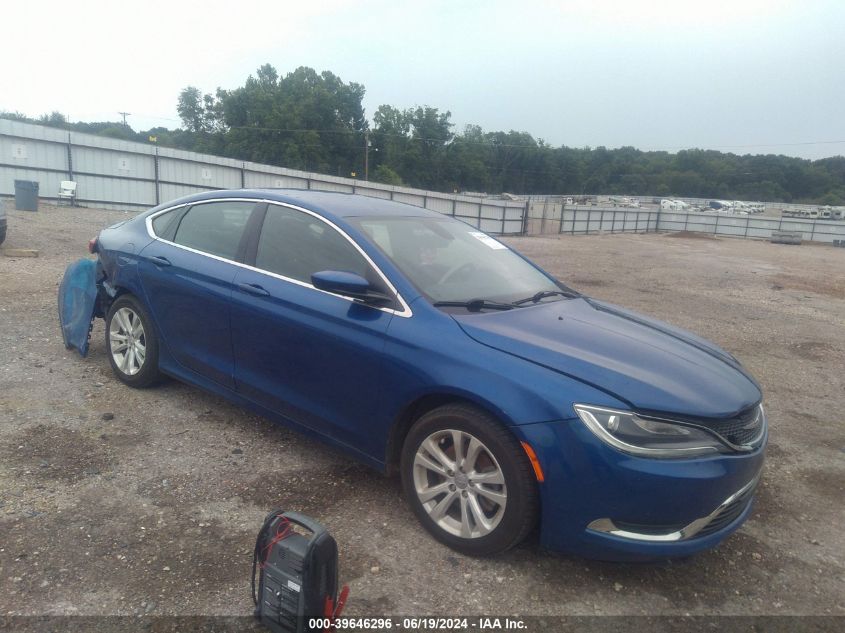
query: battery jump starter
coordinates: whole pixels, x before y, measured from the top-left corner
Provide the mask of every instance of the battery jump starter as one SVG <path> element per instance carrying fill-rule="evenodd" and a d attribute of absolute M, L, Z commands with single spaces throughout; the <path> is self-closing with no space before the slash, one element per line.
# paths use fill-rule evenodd
<path fill-rule="evenodd" d="M 336 541 L 320 523 L 300 513 L 275 510 L 268 514 L 256 541 L 253 559 L 252 590 L 256 618 L 273 633 L 283 633 L 325 630 L 325 623 L 339 616 L 346 601 L 349 589 L 344 585 L 338 600 L 338 551 Z M 296 527 L 303 528 L 309 532 L 310 536 L 303 535 Z M 255 585 L 257 570 L 259 574 L 258 592 Z"/>

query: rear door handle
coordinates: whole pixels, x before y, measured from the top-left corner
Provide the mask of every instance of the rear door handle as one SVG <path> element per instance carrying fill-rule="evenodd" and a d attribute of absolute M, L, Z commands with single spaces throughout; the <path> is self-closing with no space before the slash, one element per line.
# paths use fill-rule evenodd
<path fill-rule="evenodd" d="M 247 293 L 257 296 L 269 296 L 270 294 L 266 289 L 261 286 L 256 284 L 240 283 L 238 286 L 239 289 Z"/>
<path fill-rule="evenodd" d="M 159 256 L 151 256 L 150 258 L 153 263 L 158 266 L 171 266 L 171 262 L 165 257 Z"/>

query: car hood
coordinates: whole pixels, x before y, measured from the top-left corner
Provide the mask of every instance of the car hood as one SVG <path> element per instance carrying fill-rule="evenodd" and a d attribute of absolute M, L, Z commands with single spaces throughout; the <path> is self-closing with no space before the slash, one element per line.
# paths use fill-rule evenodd
<path fill-rule="evenodd" d="M 483 344 L 547 367 L 605 391 L 641 412 L 664 413 L 710 418 L 731 417 L 759 402 L 762 396 L 758 385 L 732 356 L 717 346 L 691 333 L 617 306 L 582 297 L 503 312 L 478 315 L 455 315 L 455 319 L 470 337 Z"/>

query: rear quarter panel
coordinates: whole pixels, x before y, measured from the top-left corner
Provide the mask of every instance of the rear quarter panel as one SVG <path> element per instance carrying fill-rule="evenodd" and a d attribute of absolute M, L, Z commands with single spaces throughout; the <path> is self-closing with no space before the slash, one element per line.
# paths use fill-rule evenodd
<path fill-rule="evenodd" d="M 108 298 L 112 299 L 123 292 L 128 292 L 143 298 L 137 267 L 139 253 L 153 240 L 147 232 L 145 221 L 146 213 L 102 230 L 98 237 L 98 253 L 102 274 L 100 285 Z"/>

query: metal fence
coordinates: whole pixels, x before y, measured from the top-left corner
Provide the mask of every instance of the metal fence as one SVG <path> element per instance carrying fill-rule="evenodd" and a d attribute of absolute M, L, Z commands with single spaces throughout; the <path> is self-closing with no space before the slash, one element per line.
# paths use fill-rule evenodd
<path fill-rule="evenodd" d="M 56 199 L 61 181 L 70 180 L 77 182 L 77 201 L 82 205 L 121 209 L 150 207 L 188 194 L 209 190 L 239 188 L 288 188 L 346 192 L 393 200 L 429 209 L 464 220 L 486 232 L 497 234 L 523 234 L 527 205 L 525 201 L 497 200 L 385 185 L 368 181 L 337 177 L 138 143 L 0 119 L 0 195 L 14 195 L 14 180 L 38 181 L 41 199 Z"/>
<path fill-rule="evenodd" d="M 574 235 L 605 232 L 609 233 L 624 232 L 653 232 L 657 230 L 657 213 L 651 210 L 618 208 L 613 207 L 571 206 L 544 202 L 530 204 L 526 224 L 526 235 L 557 234 L 570 234 Z"/>
<path fill-rule="evenodd" d="M 659 212 L 658 230 L 675 231 L 690 231 L 745 238 L 770 238 L 773 231 L 788 231 L 801 233 L 804 240 L 830 243 L 836 240 L 845 239 L 845 221 L 807 220 L 784 217 L 736 216 L 702 213 Z"/>
<path fill-rule="evenodd" d="M 78 183 L 77 200 L 83 205 L 123 209 L 152 207 L 159 203 L 201 191 L 232 188 L 288 188 L 346 192 L 394 200 L 457 217 L 489 233 L 511 235 L 615 233 L 622 232 L 689 231 L 748 238 L 768 238 L 774 230 L 800 231 L 805 240 L 828 242 L 845 239 L 845 222 L 807 219 L 725 215 L 713 213 L 675 212 L 633 208 L 566 205 L 564 196 L 533 196 L 525 200 L 506 200 L 420 190 L 296 170 L 132 142 L 0 119 L 0 195 L 14 195 L 14 180 L 38 181 L 41 199 L 56 199 L 61 181 L 72 180 Z"/>
<path fill-rule="evenodd" d="M 565 234 L 576 235 L 603 233 L 630 232 L 685 231 L 746 238 L 770 238 L 773 231 L 787 231 L 800 232 L 804 240 L 826 242 L 845 239 L 845 222 L 837 221 L 731 215 L 696 212 L 669 212 L 656 209 L 639 209 L 612 207 L 574 206 L 547 201 L 534 201 L 529 204 L 526 222 L 526 234 L 533 235 Z"/>

